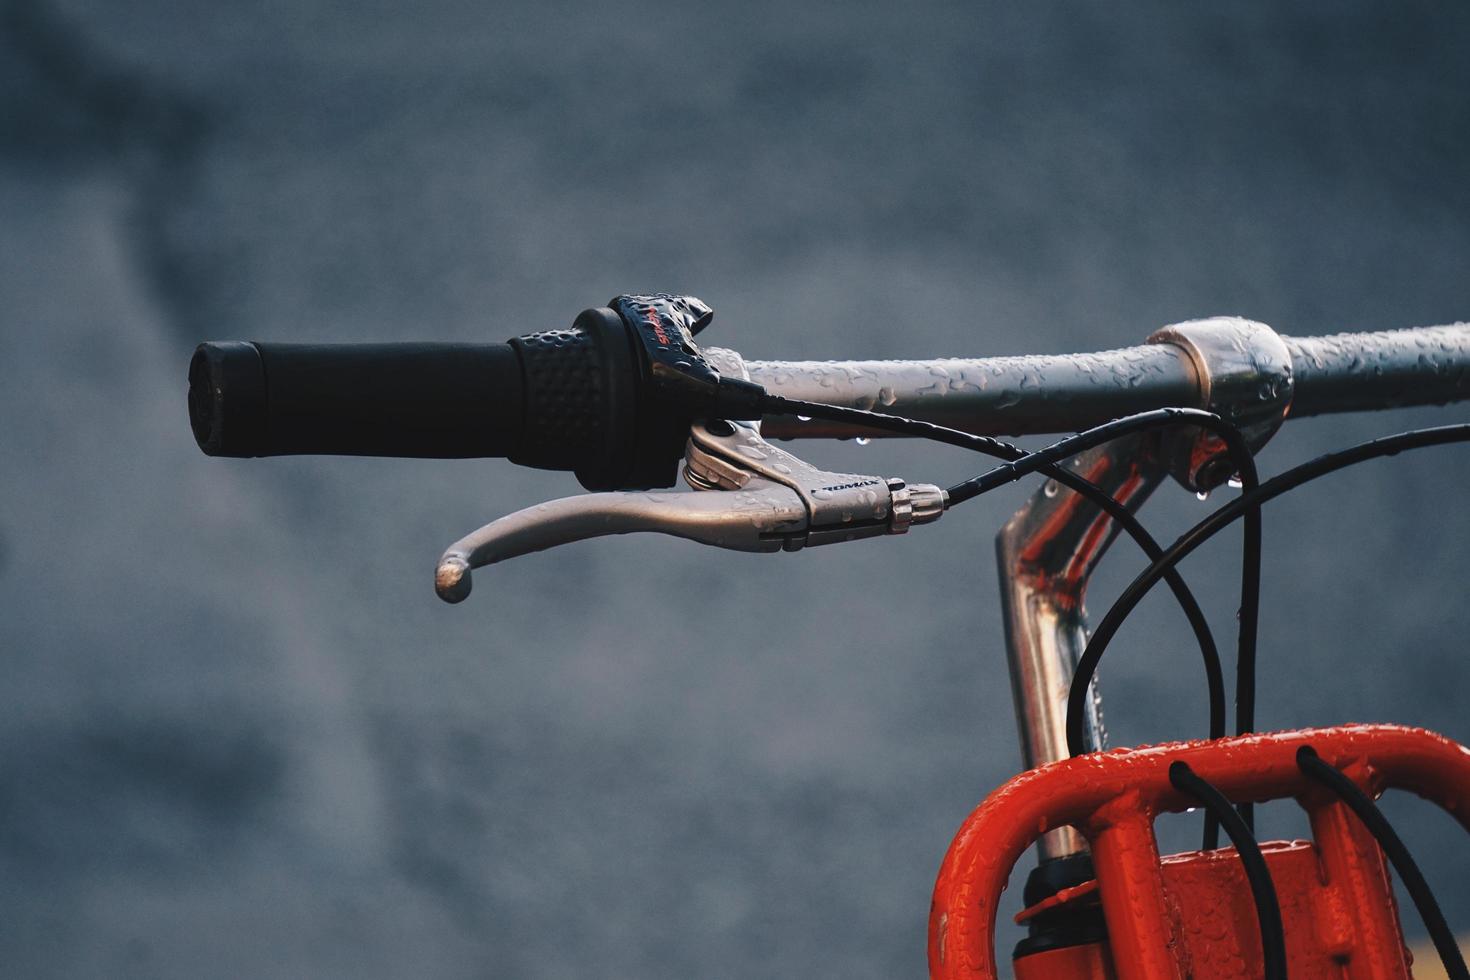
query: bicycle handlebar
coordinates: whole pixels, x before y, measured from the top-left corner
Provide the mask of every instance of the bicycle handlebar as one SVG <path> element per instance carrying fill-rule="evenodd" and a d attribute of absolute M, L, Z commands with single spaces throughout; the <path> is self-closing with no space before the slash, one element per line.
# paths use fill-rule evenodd
<path fill-rule="evenodd" d="M 903 415 L 981 435 L 1028 435 L 1080 430 L 1126 415 L 1168 407 L 1204 407 L 1194 364 L 1170 344 L 1147 344 L 1113 351 L 1069 355 L 886 361 L 750 361 L 745 364 L 753 381 L 784 397 Z M 1282 337 L 1290 356 L 1293 377 L 1292 418 L 1415 405 L 1442 404 L 1470 398 L 1470 323 L 1302 338 Z M 772 438 L 882 437 L 893 432 L 784 416 L 767 419 L 762 430 Z"/>
<path fill-rule="evenodd" d="M 587 489 L 626 489 L 673 485 L 691 421 L 703 417 L 749 418 L 755 385 L 787 398 L 908 416 L 981 435 L 1019 435 L 1078 430 L 1129 414 L 1167 407 L 1208 407 L 1209 387 L 1184 349 L 1168 342 L 1089 354 L 894 361 L 744 362 L 753 386 L 711 370 L 691 338 L 713 315 L 698 300 L 661 296 L 615 298 L 614 307 L 583 311 L 570 329 L 526 335 L 502 344 L 423 344 L 313 345 L 225 342 L 200 344 L 190 365 L 190 418 L 199 447 L 210 456 L 261 456 L 312 453 L 417 457 L 506 457 L 523 465 L 574 471 Z M 1293 417 L 1405 405 L 1438 404 L 1470 398 L 1470 323 L 1396 331 L 1281 340 L 1290 356 Z M 885 432 L 830 422 L 775 415 L 766 419 L 764 433 L 771 438 L 877 436 Z M 729 361 L 732 355 L 711 350 L 711 359 Z"/>
<path fill-rule="evenodd" d="M 1284 338 L 1292 357 L 1295 391 L 1291 413 L 1295 417 L 1426 404 L 1444 404 L 1470 397 L 1470 324 L 1461 323 L 1390 331 L 1348 333 L 1312 338 Z"/>
<path fill-rule="evenodd" d="M 1019 435 L 1073 431 L 1136 412 L 1165 407 L 1200 407 L 1199 386 L 1192 363 L 1174 346 L 1154 344 L 1104 352 L 1051 356 L 1033 355 L 964 359 L 870 361 L 746 362 L 752 380 L 783 397 L 907 416 L 979 435 Z M 766 420 L 762 430 L 777 438 L 818 438 L 893 435 L 817 419 L 806 421 L 786 415 Z"/>

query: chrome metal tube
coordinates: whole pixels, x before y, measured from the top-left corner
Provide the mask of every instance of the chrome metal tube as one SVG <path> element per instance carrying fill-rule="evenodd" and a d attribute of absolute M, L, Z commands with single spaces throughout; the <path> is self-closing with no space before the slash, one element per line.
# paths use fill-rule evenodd
<path fill-rule="evenodd" d="M 1470 398 L 1470 322 L 1449 325 L 1307 338 L 1283 338 L 1292 357 L 1295 393 L 1290 412 L 1292 417 L 1417 405 L 1444 404 Z"/>
<path fill-rule="evenodd" d="M 1015 435 L 1076 430 L 1136 412 L 1176 405 L 1196 406 L 1199 388 L 1191 361 L 1171 345 L 1145 345 L 1133 348 L 1089 354 L 1048 356 L 1014 356 L 974 359 L 796 362 L 746 361 L 751 380 L 784 397 L 904 415 L 982 435 Z M 784 417 L 767 419 L 762 431 L 774 438 L 870 436 L 884 435 L 834 423 Z"/>
<path fill-rule="evenodd" d="M 745 361 L 751 379 L 786 397 L 900 414 L 984 435 L 1018 435 L 1074 431 L 1129 414 L 1165 407 L 1206 407 L 1207 395 L 1187 354 L 1170 343 L 1158 343 L 1090 354 L 956 359 L 873 361 Z M 1295 396 L 1289 415 L 1295 417 L 1470 399 L 1470 322 L 1393 331 L 1306 338 L 1283 338 L 1291 354 Z M 821 421 L 781 417 L 767 419 L 762 430 L 771 438 L 818 438 L 892 435 Z"/>
<path fill-rule="evenodd" d="M 1089 639 L 1083 600 L 1091 573 L 1118 534 L 1119 526 L 1086 499 L 1048 479 L 1001 530 L 996 540 L 1009 668 L 1023 762 L 1028 769 L 1069 757 L 1066 730 L 1067 701 L 1074 671 Z M 1107 492 L 1131 511 L 1136 511 L 1163 479 L 1164 467 L 1146 451 L 1146 436 L 1137 433 L 1089 451 L 1063 464 Z M 1060 857 L 1085 849 L 1085 842 L 1074 828 L 1062 826 L 1042 836 L 1039 846 L 1042 859 Z M 1107 747 L 1097 690 L 1094 686 L 1085 725 L 1089 751 Z"/>

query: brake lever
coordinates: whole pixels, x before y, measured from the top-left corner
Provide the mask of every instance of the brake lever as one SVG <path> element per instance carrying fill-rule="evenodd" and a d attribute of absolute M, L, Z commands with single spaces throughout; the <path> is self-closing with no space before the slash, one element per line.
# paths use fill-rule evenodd
<path fill-rule="evenodd" d="M 470 594 L 472 569 L 591 537 L 646 531 L 666 534 L 731 550 L 751 552 L 797 551 L 804 547 L 906 532 L 910 526 L 938 520 L 947 504 L 947 494 L 937 486 L 871 476 L 824 471 L 765 441 L 754 423 L 717 421 L 693 424 L 686 449 L 685 480 L 696 492 L 600 492 L 551 501 L 499 518 L 449 546 L 436 569 L 436 593 L 447 602 L 460 602 Z"/>

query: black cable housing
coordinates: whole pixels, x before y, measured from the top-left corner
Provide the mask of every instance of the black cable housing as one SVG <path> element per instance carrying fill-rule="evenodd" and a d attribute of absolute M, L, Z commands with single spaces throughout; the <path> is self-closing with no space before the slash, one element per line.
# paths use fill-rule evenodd
<path fill-rule="evenodd" d="M 1131 415 L 1102 424 L 1062 439 L 1042 449 L 1030 452 L 978 476 L 949 488 L 951 506 L 962 502 L 1060 462 L 1069 457 L 1129 434 L 1174 425 L 1187 425 L 1209 430 L 1224 443 L 1245 487 L 1259 483 L 1254 459 L 1239 429 L 1218 415 L 1203 410 L 1184 408 L 1164 408 Z"/>
<path fill-rule="evenodd" d="M 1112 637 L 1147 592 L 1199 546 L 1242 515 L 1303 484 L 1357 463 L 1423 447 L 1470 441 L 1470 424 L 1460 424 L 1414 430 L 1370 441 L 1320 457 L 1283 472 L 1211 513 L 1175 541 L 1161 558 L 1156 560 L 1130 583 L 1096 627 L 1075 672 L 1068 703 L 1067 728 L 1069 750 L 1075 755 L 1087 750 L 1083 742 L 1083 713 L 1086 687 Z"/>
<path fill-rule="evenodd" d="M 1212 432 L 1223 441 L 1239 476 L 1243 493 L 1249 493 L 1260 484 L 1255 461 L 1239 429 L 1215 414 L 1193 409 L 1167 408 L 1140 413 L 1097 426 L 950 488 L 951 500 L 966 500 L 1076 454 L 1131 433 L 1179 423 L 1192 424 Z M 1261 564 L 1263 531 L 1259 507 L 1247 510 L 1244 536 L 1237 661 L 1237 734 L 1246 734 L 1254 728 L 1254 714 Z M 1213 849 L 1219 840 L 1213 824 L 1207 824 L 1203 847 Z M 1243 804 L 1240 813 L 1248 826 L 1254 826 L 1250 804 Z M 1216 726 L 1212 720 L 1210 738 L 1224 736 L 1223 720 Z"/>
<path fill-rule="evenodd" d="M 1386 854 L 1419 912 L 1448 976 L 1453 980 L 1470 980 L 1470 971 L 1437 901 L 1409 851 L 1370 796 L 1339 769 L 1323 760 L 1310 746 L 1302 746 L 1297 753 L 1297 763 L 1302 772 L 1331 791 L 1358 816 Z"/>
<path fill-rule="evenodd" d="M 1196 800 L 1217 817 L 1238 852 L 1252 893 L 1258 920 L 1265 978 L 1269 980 L 1284 980 L 1287 974 L 1284 932 L 1278 898 L 1267 866 L 1253 833 L 1227 799 L 1217 788 L 1194 772 L 1188 764 L 1181 760 L 1171 763 L 1169 770 L 1170 783 L 1178 790 Z"/>
<path fill-rule="evenodd" d="M 1009 443 L 913 419 L 768 395 L 766 401 L 766 411 L 820 418 L 880 428 L 976 451 L 1019 465 L 1033 455 Z M 1198 641 L 1207 676 L 1211 738 L 1223 737 L 1225 731 L 1224 684 L 1218 649 L 1200 606 L 1181 576 L 1171 575 L 1165 578 L 1181 607 Z M 1154 562 L 1163 550 L 1126 507 L 1096 485 L 1051 460 L 1041 460 L 1027 473 L 1037 470 L 1078 492 L 1108 513 Z M 1151 420 L 1138 425 L 1138 429 L 1177 424 L 1221 425 L 1233 434 L 1226 441 L 1239 440 L 1239 432 L 1210 413 L 1189 409 L 1170 409 L 1160 413 L 1145 413 Z M 1207 848 L 1214 848 L 1218 833 L 1212 823 L 1207 823 L 1205 838 Z M 1254 478 L 1255 469 L 1250 453 L 1245 449 L 1243 467 Z M 1125 433 L 1111 430 L 1113 438 Z"/>

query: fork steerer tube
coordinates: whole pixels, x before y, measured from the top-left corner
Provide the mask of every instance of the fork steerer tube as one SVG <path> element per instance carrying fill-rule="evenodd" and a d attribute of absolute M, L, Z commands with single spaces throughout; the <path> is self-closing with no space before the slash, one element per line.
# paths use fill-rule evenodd
<path fill-rule="evenodd" d="M 899 414 L 984 435 L 1026 435 L 1080 430 L 1125 415 L 1167 407 L 1206 407 L 1207 394 L 1190 359 L 1176 346 L 1160 343 L 1091 354 L 896 361 L 746 361 L 751 380 L 784 397 Z M 1396 406 L 1442 404 L 1470 398 L 1470 323 L 1308 338 L 1282 337 L 1291 356 L 1294 394 L 1291 418 Z M 786 417 L 767 419 L 762 430 L 772 438 L 880 437 L 891 434 L 821 421 Z"/>

